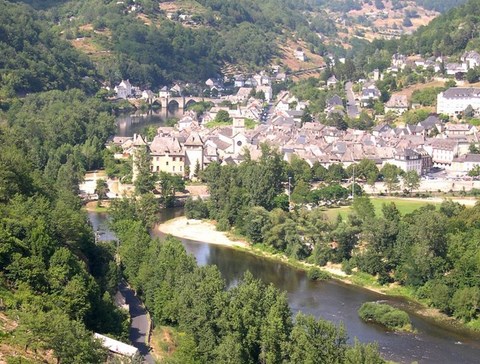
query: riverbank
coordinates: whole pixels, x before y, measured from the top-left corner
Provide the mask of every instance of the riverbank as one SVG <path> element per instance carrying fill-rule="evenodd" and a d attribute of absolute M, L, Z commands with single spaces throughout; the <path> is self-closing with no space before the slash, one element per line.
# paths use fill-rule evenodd
<path fill-rule="evenodd" d="M 237 239 L 231 239 L 226 232 L 217 231 L 214 224 L 208 221 L 188 219 L 183 216 L 168 221 L 157 226 L 158 231 L 165 234 L 169 234 L 178 238 L 183 239 L 224 246 L 235 249 L 246 251 L 252 254 L 266 258 L 282 262 L 298 269 L 307 270 L 316 265 L 305 262 L 291 259 L 284 255 L 277 253 L 272 253 L 251 245 L 248 242 Z M 329 273 L 332 277 L 344 283 L 361 287 L 370 291 L 385 295 L 402 298 L 415 304 L 413 310 L 417 315 L 443 323 L 459 329 L 473 331 L 471 328 L 433 308 L 428 307 L 414 298 L 407 288 L 393 284 L 389 287 L 372 285 L 372 277 L 364 278 L 364 273 L 349 275 L 342 271 L 339 265 L 329 265 L 319 268 Z"/>

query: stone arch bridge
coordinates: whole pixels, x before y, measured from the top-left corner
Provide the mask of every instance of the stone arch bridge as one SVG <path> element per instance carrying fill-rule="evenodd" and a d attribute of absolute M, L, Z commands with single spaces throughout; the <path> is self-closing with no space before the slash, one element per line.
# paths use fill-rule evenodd
<path fill-rule="evenodd" d="M 178 109 L 185 109 L 189 106 L 198 102 L 209 102 L 216 103 L 219 101 L 216 99 L 201 97 L 190 97 L 184 96 L 172 97 L 174 96 L 166 97 L 157 97 L 159 96 L 146 100 L 151 104 L 157 103 L 163 108 L 168 108 L 171 106 L 178 106 Z"/>

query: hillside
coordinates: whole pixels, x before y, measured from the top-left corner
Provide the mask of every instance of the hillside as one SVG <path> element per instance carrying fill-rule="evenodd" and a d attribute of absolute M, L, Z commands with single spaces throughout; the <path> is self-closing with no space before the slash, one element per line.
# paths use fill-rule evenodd
<path fill-rule="evenodd" d="M 45 19 L 27 7 L 19 4 L 14 4 L 1 0 L 0 5 L 0 98 L 10 97 L 16 94 L 22 94 L 56 89 L 81 88 L 85 90 L 95 90 L 95 82 L 88 77 L 95 76 L 94 68 L 86 56 L 77 51 L 59 37 Z"/>
<path fill-rule="evenodd" d="M 128 78 L 135 84 L 155 89 L 165 84 L 176 81 L 195 82 L 216 76 L 225 65 L 235 71 L 252 71 L 265 68 L 272 64 L 279 64 L 293 71 L 312 68 L 324 64 L 324 57 L 328 54 L 345 55 L 345 48 L 349 49 L 354 42 L 364 42 L 379 37 L 394 37 L 414 30 L 435 17 L 437 13 L 417 6 L 414 1 L 358 0 L 307 1 L 279 0 L 252 1 L 194 0 L 163 1 L 143 0 L 119 2 L 111 0 L 100 1 L 90 0 L 83 1 L 51 0 L 45 2 L 34 0 L 24 0 L 23 2 L 41 10 L 43 15 L 56 24 L 55 29 L 78 50 L 87 55 L 107 83 L 113 84 L 124 78 Z M 298 48 L 307 53 L 307 61 L 296 61 L 293 55 Z M 412 25 L 402 26 L 402 19 L 411 16 Z"/>
<path fill-rule="evenodd" d="M 480 20 L 480 0 L 469 0 L 468 2 L 438 17 L 426 26 L 419 29 L 413 36 L 403 39 L 399 45 L 399 50 L 403 53 L 418 53 L 426 55 L 442 55 L 446 56 L 459 55 L 466 50 L 479 49 L 480 45 L 480 35 L 478 31 Z"/>

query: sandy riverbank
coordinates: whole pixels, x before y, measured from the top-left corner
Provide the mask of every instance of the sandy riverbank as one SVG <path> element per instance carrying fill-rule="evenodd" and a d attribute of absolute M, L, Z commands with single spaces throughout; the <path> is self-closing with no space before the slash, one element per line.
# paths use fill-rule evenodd
<path fill-rule="evenodd" d="M 288 263 L 288 259 L 284 256 L 280 254 L 272 254 L 256 248 L 244 241 L 230 239 L 225 232 L 217 231 L 214 224 L 208 221 L 189 219 L 185 217 L 179 217 L 159 225 L 158 230 L 163 233 L 172 235 L 178 238 L 191 240 L 230 247 L 239 247 L 255 254 L 283 261 Z M 346 277 L 346 274 L 341 270 L 340 265 L 330 264 L 320 268 L 338 277 Z M 314 265 L 298 261 L 296 265 L 301 266 L 306 269 Z"/>
<path fill-rule="evenodd" d="M 216 230 L 214 224 L 200 220 L 188 219 L 185 217 L 178 217 L 159 225 L 158 230 L 163 233 L 172 235 L 179 238 L 192 240 L 207 243 L 232 247 L 250 248 L 250 245 L 246 242 L 237 240 L 235 241 L 227 237 L 225 233 Z"/>

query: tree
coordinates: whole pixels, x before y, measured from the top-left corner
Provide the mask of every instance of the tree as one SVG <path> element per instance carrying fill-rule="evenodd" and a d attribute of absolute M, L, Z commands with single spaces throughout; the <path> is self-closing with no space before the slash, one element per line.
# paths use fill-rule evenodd
<path fill-rule="evenodd" d="M 480 154 L 480 148 L 478 148 L 476 144 L 472 142 L 471 144 L 470 142 L 469 149 L 469 153 L 474 154 Z"/>
<path fill-rule="evenodd" d="M 354 201 L 352 205 L 352 208 L 356 215 L 363 221 L 367 221 L 375 217 L 375 212 L 374 207 L 370 200 L 368 196 L 358 196 L 360 197 L 355 197 Z"/>
<path fill-rule="evenodd" d="M 480 176 L 480 166 L 478 165 L 477 165 L 473 167 L 468 173 L 469 176 L 474 177 Z"/>
<path fill-rule="evenodd" d="M 313 316 L 309 316 L 299 313 L 295 318 L 295 323 L 291 333 L 290 348 L 290 363 L 294 364 L 307 363 L 315 364 L 326 363 L 334 363 L 343 362 L 346 348 L 347 337 L 344 328 L 341 326 L 337 328 L 331 323 L 321 319 L 317 321 Z"/>
<path fill-rule="evenodd" d="M 223 123 L 227 124 L 232 122 L 232 119 L 228 111 L 222 109 L 218 111 L 215 117 L 214 122 Z"/>
<path fill-rule="evenodd" d="M 95 192 L 98 196 L 99 201 L 105 198 L 107 193 L 108 189 L 106 182 L 104 179 L 99 179 L 96 181 L 96 185 Z"/>
<path fill-rule="evenodd" d="M 342 164 L 338 163 L 334 163 L 329 166 L 326 178 L 327 181 L 332 182 L 339 182 L 346 178 L 347 176 L 345 169 L 344 169 Z"/>
<path fill-rule="evenodd" d="M 310 189 L 310 185 L 302 180 L 299 181 L 298 181 L 295 187 L 291 196 L 292 201 L 299 204 L 306 203 L 309 201 Z"/>
<path fill-rule="evenodd" d="M 289 176 L 293 177 L 294 185 L 301 180 L 307 183 L 311 181 L 312 177 L 312 171 L 308 163 L 304 159 L 297 156 L 296 154 L 291 157 L 289 168 L 289 173 L 288 171 Z"/>
<path fill-rule="evenodd" d="M 410 195 L 413 189 L 418 189 L 420 185 L 420 177 L 416 171 L 414 170 L 410 170 L 403 175 L 403 180 L 404 186 L 408 191 Z"/>
<path fill-rule="evenodd" d="M 470 68 L 467 72 L 466 74 L 466 78 L 469 83 L 474 83 L 478 82 L 479 77 L 479 73 L 477 68 Z"/>
<path fill-rule="evenodd" d="M 315 161 L 312 167 L 312 171 L 313 179 L 317 181 L 322 181 L 326 179 L 327 177 L 328 172 L 327 168 L 326 168 L 317 161 Z"/>
<path fill-rule="evenodd" d="M 345 364 L 384 364 L 385 362 L 380 355 L 378 351 L 378 344 L 371 344 L 373 343 L 366 344 L 361 344 L 356 337 L 354 340 L 354 346 L 347 349 L 345 353 Z"/>
<path fill-rule="evenodd" d="M 400 169 L 394 165 L 388 163 L 386 164 L 385 164 L 381 171 L 382 176 L 383 174 L 385 184 L 390 194 L 393 190 L 394 191 L 399 189 L 399 182 Z"/>
<path fill-rule="evenodd" d="M 309 107 L 305 107 L 305 109 L 303 111 L 301 118 L 301 124 L 304 125 L 305 123 L 312 122 L 313 120 L 313 118 L 308 108 Z"/>
<path fill-rule="evenodd" d="M 154 188 L 156 178 L 151 169 L 151 157 L 147 147 L 143 146 L 138 148 L 135 152 L 134 157 L 134 165 L 136 173 L 136 177 L 134 182 L 135 188 L 136 193 L 140 195 L 146 193 L 151 192 Z"/>
<path fill-rule="evenodd" d="M 457 290 L 453 296 L 452 301 L 454 316 L 467 322 L 475 318 L 480 307 L 480 291 L 478 287 L 464 287 Z"/>

